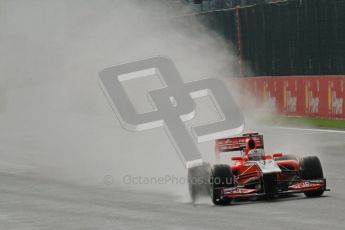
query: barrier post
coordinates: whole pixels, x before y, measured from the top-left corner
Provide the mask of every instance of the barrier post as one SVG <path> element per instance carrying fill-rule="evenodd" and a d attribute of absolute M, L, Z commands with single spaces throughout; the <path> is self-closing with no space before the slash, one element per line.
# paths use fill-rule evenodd
<path fill-rule="evenodd" d="M 241 40 L 241 27 L 240 22 L 241 24 L 240 15 L 240 7 L 238 4 L 236 7 L 236 23 L 237 39 L 238 57 L 239 66 L 240 70 L 240 76 L 243 76 L 244 71 L 243 70 L 243 54 Z"/>

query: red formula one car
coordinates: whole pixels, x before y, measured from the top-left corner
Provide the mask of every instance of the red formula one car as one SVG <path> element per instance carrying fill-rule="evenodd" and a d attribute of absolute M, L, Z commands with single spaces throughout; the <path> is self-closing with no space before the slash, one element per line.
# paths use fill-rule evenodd
<path fill-rule="evenodd" d="M 256 133 L 248 133 L 238 137 L 220 139 L 216 140 L 215 148 L 217 158 L 223 152 L 236 151 L 240 151 L 242 156 L 236 156 L 231 158 L 235 163 L 231 165 L 225 164 L 217 164 L 212 167 L 207 162 L 200 166 L 189 169 L 188 176 L 190 194 L 193 202 L 198 197 L 204 195 L 210 195 L 214 204 L 219 205 L 230 204 L 232 199 L 241 198 L 241 199 L 254 197 L 273 198 L 282 195 L 293 193 L 303 193 L 308 197 L 320 196 L 327 190 L 326 185 L 326 180 L 323 176 L 322 166 L 317 156 L 310 156 L 297 159 L 297 157 L 280 153 L 266 154 L 264 150 L 264 145 L 263 136 Z"/>

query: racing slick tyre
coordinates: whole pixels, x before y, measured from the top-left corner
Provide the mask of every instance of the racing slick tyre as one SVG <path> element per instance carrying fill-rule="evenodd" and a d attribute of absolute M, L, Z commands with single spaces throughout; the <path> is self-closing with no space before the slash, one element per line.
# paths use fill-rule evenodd
<path fill-rule="evenodd" d="M 208 163 L 206 163 L 204 161 L 203 165 L 194 167 L 188 169 L 188 183 L 191 200 L 194 203 L 198 197 L 205 196 L 209 196 L 210 194 L 210 179 L 211 165 Z"/>
<path fill-rule="evenodd" d="M 317 156 L 307 156 L 309 157 L 304 157 L 300 159 L 300 172 L 301 178 L 305 180 L 322 179 L 323 177 L 323 172 L 320 160 Z M 324 192 L 324 188 L 314 191 L 309 191 L 304 193 L 306 197 L 312 197 L 321 196 Z"/>
<path fill-rule="evenodd" d="M 211 194 L 212 202 L 216 205 L 223 205 L 230 204 L 231 200 L 231 198 L 225 197 L 223 197 L 221 188 L 227 188 L 234 187 L 234 177 L 230 165 L 221 164 L 219 165 L 214 165 L 214 166 L 211 172 L 211 182 L 210 180 L 211 186 Z"/>
<path fill-rule="evenodd" d="M 289 160 L 293 160 L 298 161 L 298 158 L 294 155 L 282 155 L 284 156 L 275 158 L 276 161 Z"/>

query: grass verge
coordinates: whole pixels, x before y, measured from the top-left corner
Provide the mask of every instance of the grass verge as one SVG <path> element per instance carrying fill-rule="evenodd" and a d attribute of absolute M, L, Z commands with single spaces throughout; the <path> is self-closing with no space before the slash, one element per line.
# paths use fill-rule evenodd
<path fill-rule="evenodd" d="M 322 128 L 341 129 L 345 129 L 345 120 L 331 119 L 320 118 L 306 117 L 300 117 L 280 116 L 274 116 L 264 121 L 264 122 L 271 125 L 294 126 L 299 127 L 315 127 Z"/>

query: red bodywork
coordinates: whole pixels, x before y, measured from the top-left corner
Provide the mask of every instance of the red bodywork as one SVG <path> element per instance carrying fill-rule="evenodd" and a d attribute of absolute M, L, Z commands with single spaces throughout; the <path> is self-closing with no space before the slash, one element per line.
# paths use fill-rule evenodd
<path fill-rule="evenodd" d="M 264 145 L 263 136 L 256 133 L 246 133 L 239 137 L 220 139 L 216 140 L 215 150 L 218 160 L 221 152 L 241 151 L 241 156 L 232 157 L 231 159 L 236 162 L 230 166 L 234 175 L 234 182 L 235 186 L 230 188 L 222 188 L 221 194 L 225 197 L 230 197 L 234 198 L 243 197 L 255 197 L 270 194 L 276 194 L 297 193 L 322 189 L 326 190 L 326 179 L 322 178 L 315 180 L 304 180 L 300 178 L 300 164 L 297 159 L 277 160 L 279 157 L 283 157 L 283 153 L 263 154 L 260 162 L 270 162 L 274 165 L 279 166 L 276 169 L 280 168 L 281 172 L 276 171 L 271 173 L 271 172 L 265 174 L 259 166 L 258 161 L 253 161 L 249 159 L 249 152 L 254 149 L 263 151 Z M 269 187 L 265 184 L 269 183 Z"/>

